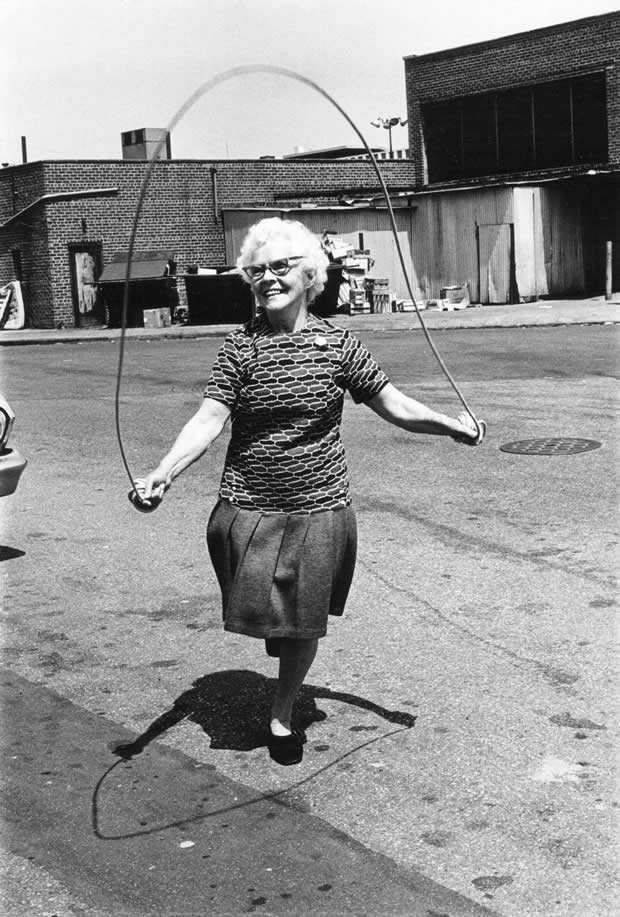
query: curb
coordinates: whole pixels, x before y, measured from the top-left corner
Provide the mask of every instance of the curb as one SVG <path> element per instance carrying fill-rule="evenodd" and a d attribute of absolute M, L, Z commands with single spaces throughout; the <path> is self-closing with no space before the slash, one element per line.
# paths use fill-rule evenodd
<path fill-rule="evenodd" d="M 549 302 L 511 306 L 481 306 L 449 312 L 425 309 L 422 314 L 425 327 L 430 331 L 478 330 L 543 327 L 560 327 L 572 325 L 620 325 L 620 301 L 603 301 L 598 299 L 578 302 Z M 104 328 L 84 329 L 35 329 L 5 330 L 0 333 L 0 347 L 7 346 L 87 342 L 106 342 L 120 340 L 121 328 Z M 329 316 L 328 319 L 348 330 L 358 333 L 371 332 L 424 331 L 416 313 L 389 313 L 380 315 L 359 316 L 339 315 Z M 157 329 L 147 328 L 126 328 L 126 339 L 148 341 L 194 339 L 224 336 L 239 326 L 239 323 L 206 325 L 180 325 Z"/>

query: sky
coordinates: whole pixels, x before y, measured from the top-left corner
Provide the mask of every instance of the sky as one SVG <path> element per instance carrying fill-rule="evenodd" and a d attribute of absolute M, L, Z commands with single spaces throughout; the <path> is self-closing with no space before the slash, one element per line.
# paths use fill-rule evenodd
<path fill-rule="evenodd" d="M 28 159 L 121 159 L 121 131 L 168 127 L 179 110 L 207 82 L 232 68 L 264 64 L 286 68 L 318 84 L 344 109 L 371 145 L 388 147 L 388 132 L 369 123 L 377 118 L 406 117 L 403 58 L 613 11 L 619 3 L 594 0 L 520 0 L 490 3 L 443 0 L 423 3 L 407 0 L 82 0 L 0 0 L 0 28 L 4 37 L 1 61 L 4 95 L 0 125 L 0 163 L 21 163 L 21 137 L 26 136 Z M 200 96 L 171 132 L 174 159 L 250 158 L 360 143 L 353 130 L 328 100 L 293 78 L 253 72 L 227 80 Z M 394 149 L 407 147 L 406 127 L 396 127 L 392 134 Z"/>

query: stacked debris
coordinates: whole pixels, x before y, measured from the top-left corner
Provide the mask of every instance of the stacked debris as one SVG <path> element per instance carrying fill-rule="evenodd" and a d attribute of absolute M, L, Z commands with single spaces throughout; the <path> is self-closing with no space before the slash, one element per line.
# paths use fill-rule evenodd
<path fill-rule="evenodd" d="M 342 268 L 342 275 L 338 295 L 338 312 L 346 314 L 366 314 L 392 311 L 392 296 L 389 286 L 389 280 L 384 278 L 375 278 L 369 274 L 375 262 L 369 250 L 360 247 L 326 229 L 321 237 L 322 245 L 331 262 L 339 264 Z"/>

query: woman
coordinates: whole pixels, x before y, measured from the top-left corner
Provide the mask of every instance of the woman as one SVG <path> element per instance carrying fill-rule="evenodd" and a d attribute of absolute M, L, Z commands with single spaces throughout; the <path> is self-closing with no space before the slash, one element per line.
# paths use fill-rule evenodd
<path fill-rule="evenodd" d="M 302 223 L 271 218 L 260 221 L 249 230 L 236 265 L 252 288 L 257 308 L 256 318 L 229 334 L 220 350 L 205 389 L 203 404 L 182 430 L 172 448 L 152 473 L 135 483 L 143 501 L 159 501 L 174 479 L 206 451 L 231 417 L 232 431 L 217 502 L 206 529 L 208 548 L 222 592 L 224 629 L 266 640 L 267 653 L 279 657 L 279 677 L 270 717 L 268 747 L 273 760 L 286 765 L 301 762 L 305 736 L 291 725 L 293 703 L 316 655 L 319 637 L 325 636 L 328 614 L 342 615 L 353 574 L 356 551 L 356 520 L 351 504 L 345 456 L 339 432 L 345 389 L 356 403 L 365 403 L 382 418 L 411 432 L 444 435 L 475 446 L 481 440 L 472 420 L 463 413 L 457 420 L 433 411 L 397 390 L 363 345 L 349 333 L 310 313 L 311 304 L 325 286 L 328 260 L 318 240 Z"/>

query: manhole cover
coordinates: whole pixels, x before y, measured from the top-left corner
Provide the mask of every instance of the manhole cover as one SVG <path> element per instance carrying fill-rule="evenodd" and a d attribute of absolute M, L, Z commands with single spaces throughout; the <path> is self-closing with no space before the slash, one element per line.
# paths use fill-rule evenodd
<path fill-rule="evenodd" d="M 602 443 L 594 440 L 566 437 L 557 437 L 555 438 L 541 438 L 509 442 L 500 446 L 500 451 L 511 453 L 539 455 L 570 455 L 593 450 L 601 447 Z"/>

